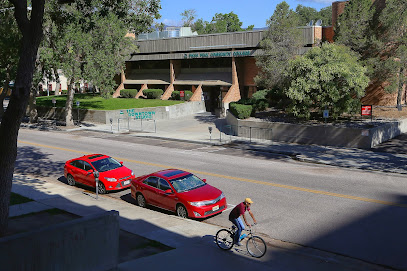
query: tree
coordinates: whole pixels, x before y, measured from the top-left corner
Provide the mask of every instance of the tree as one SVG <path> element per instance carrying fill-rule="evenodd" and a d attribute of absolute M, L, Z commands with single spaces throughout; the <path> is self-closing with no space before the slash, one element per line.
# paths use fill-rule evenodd
<path fill-rule="evenodd" d="M 371 37 L 372 37 L 371 25 L 374 13 L 375 13 L 374 7 L 371 0 L 351 0 L 346 5 L 343 14 L 340 15 L 335 30 L 335 42 L 342 44 L 349 47 L 353 50 L 362 55 L 362 58 L 368 58 L 367 54 L 372 43 Z"/>
<path fill-rule="evenodd" d="M 81 80 L 90 82 L 101 91 L 103 96 L 108 97 L 114 86 L 113 76 L 120 72 L 124 66 L 125 59 L 131 52 L 136 50 L 129 38 L 125 37 L 127 32 L 134 31 L 135 35 L 146 31 L 150 28 L 154 18 L 159 18 L 158 9 L 160 8 L 159 0 L 144 0 L 132 1 L 128 0 L 115 2 L 100 0 L 82 0 L 64 5 L 63 9 L 58 5 L 53 5 L 52 16 L 53 26 L 48 30 L 57 29 L 58 31 L 54 32 L 48 31 L 55 41 L 52 45 L 56 60 L 68 80 L 68 93 L 65 108 L 65 120 L 67 126 L 73 126 L 72 110 L 75 84 Z"/>
<path fill-rule="evenodd" d="M 242 24 L 243 24 L 235 13 L 231 12 L 223 14 L 221 13 L 216 13 L 214 17 L 212 18 L 211 22 L 204 21 L 203 19 L 199 19 L 194 23 L 192 25 L 192 30 L 198 32 L 198 34 L 224 33 L 229 32 L 234 32 L 243 31 L 246 29 L 241 28 Z M 246 30 L 252 30 L 254 27 L 254 25 L 250 25 Z"/>
<path fill-rule="evenodd" d="M 194 9 L 188 9 L 181 13 L 183 26 L 186 27 L 192 27 L 193 25 L 193 23 L 196 17 L 196 10 Z"/>
<path fill-rule="evenodd" d="M 392 92 L 397 92 L 397 105 L 400 111 L 401 109 L 402 94 L 407 82 L 406 76 L 407 68 L 407 1 L 405 0 L 386 0 L 386 6 L 382 12 L 379 19 L 382 27 L 380 36 L 381 44 L 382 44 L 380 57 L 384 59 L 382 68 L 390 84 L 386 88 L 387 91 Z"/>
<path fill-rule="evenodd" d="M 29 16 L 27 9 L 27 1 L 19 0 L 8 0 L 14 7 L 14 14 L 21 36 L 17 70 L 15 78 L 15 86 L 11 95 L 9 104 L 0 125 L 0 163 L 0 236 L 4 236 L 7 230 L 10 197 L 15 163 L 17 154 L 17 141 L 19 128 L 23 117 L 25 114 L 30 94 L 37 55 L 39 46 L 43 36 L 43 24 L 45 0 L 38 0 L 32 1 L 32 8 Z M 142 30 L 153 23 L 155 17 L 151 15 L 158 12 L 160 0 L 142 0 L 132 1 L 128 1 L 120 1 L 115 8 L 103 6 L 99 10 L 102 12 L 113 9 L 123 16 L 131 29 L 136 32 Z M 83 6 L 90 1 L 84 0 L 75 2 L 79 5 Z M 93 6 L 88 9 L 83 11 L 91 12 L 95 10 Z M 107 4 L 112 1 L 104 0 Z M 60 24 L 62 30 L 64 24 Z M 63 21 L 65 18 L 59 18 Z"/>
<path fill-rule="evenodd" d="M 86 60 L 84 64 L 84 77 L 94 85 L 98 87 L 102 95 L 106 98 L 110 96 L 110 92 L 114 87 L 115 83 L 113 79 L 113 75 L 121 72 L 124 67 L 125 61 L 131 53 L 135 52 L 137 48 L 130 37 L 125 37 L 127 31 L 123 21 L 114 14 L 110 14 L 109 16 L 103 17 L 95 15 L 96 18 L 94 19 L 95 25 L 90 34 L 92 35 L 92 42 L 88 44 Z"/>
<path fill-rule="evenodd" d="M 332 24 L 332 7 L 330 4 L 330 6 L 323 8 L 319 11 L 319 13 L 318 18 L 322 20 L 322 25 L 325 26 L 331 26 Z"/>
<path fill-rule="evenodd" d="M 364 96 L 366 88 L 370 80 L 366 74 L 367 69 L 358 62 L 359 56 L 354 52 L 345 46 L 327 43 L 323 43 L 321 47 L 314 47 L 302 56 L 290 61 L 289 66 L 285 73 L 289 84 L 284 90 L 285 94 L 290 100 L 290 104 L 286 111 L 293 113 L 296 116 L 310 119 L 312 111 L 322 115 L 322 110 L 329 109 L 330 117 L 337 118 L 344 113 L 354 113 L 360 111 L 360 98 Z"/>
<path fill-rule="evenodd" d="M 298 24 L 298 17 L 285 1 L 277 5 L 273 14 L 267 22 L 268 28 L 265 38 L 261 41 L 260 45 L 264 52 L 256 58 L 256 64 L 260 70 L 259 74 L 255 78 L 257 84 L 268 89 L 282 89 L 284 78 L 283 74 L 288 66 L 288 62 L 298 54 L 298 50 L 302 45 L 302 35 L 301 30 L 297 28 Z M 276 95 L 279 93 L 273 93 Z"/>
<path fill-rule="evenodd" d="M 319 18 L 320 20 L 319 15 L 317 10 L 313 8 L 304 6 L 300 4 L 296 7 L 295 13 L 296 12 L 299 17 L 299 26 L 303 26 L 307 25 L 312 19 L 315 23 Z"/>
<path fill-rule="evenodd" d="M 29 17 L 27 7 L 27 1 L 10 0 L 14 7 L 14 16 L 21 34 L 21 38 L 18 63 L 15 81 L 15 86 L 12 92 L 8 106 L 3 116 L 0 126 L 0 189 L 0 236 L 4 236 L 7 230 L 10 197 L 15 163 L 17 152 L 17 141 L 19 128 L 23 117 L 25 114 L 30 94 L 37 52 L 42 38 L 42 26 L 45 0 L 40 0 L 32 1 L 32 9 Z"/>
<path fill-rule="evenodd" d="M 15 79 L 16 74 L 17 70 L 18 57 L 19 41 L 21 37 L 16 21 L 13 15 L 13 11 L 8 1 L 2 0 L 0 2 L 0 9 L 2 10 L 0 13 L 0 53 L 0 90 L 2 87 L 3 90 L 0 94 L 0 104 L 2 105 L 8 91 L 9 87 L 9 82 Z M 0 120 L 2 117 L 4 112 L 3 109 L 3 105 L 0 108 Z"/>

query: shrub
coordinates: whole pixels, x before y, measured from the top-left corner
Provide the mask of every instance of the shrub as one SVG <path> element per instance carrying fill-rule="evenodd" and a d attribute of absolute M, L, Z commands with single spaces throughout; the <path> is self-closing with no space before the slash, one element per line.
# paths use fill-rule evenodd
<path fill-rule="evenodd" d="M 69 90 L 64 89 L 62 90 L 61 91 L 62 96 L 63 95 L 67 95 L 68 91 Z"/>
<path fill-rule="evenodd" d="M 126 98 L 133 98 L 137 95 L 138 91 L 137 89 L 124 89 L 120 91 L 120 96 Z"/>
<path fill-rule="evenodd" d="M 145 89 L 147 90 L 143 90 L 143 94 L 149 99 L 160 99 L 162 94 L 164 93 L 164 91 L 160 89 Z"/>
<path fill-rule="evenodd" d="M 171 99 L 174 100 L 181 100 L 180 93 L 180 91 L 173 91 L 171 95 Z M 187 100 L 189 100 L 192 96 L 193 95 L 192 91 L 184 91 L 184 98 L 182 99 Z"/>
<path fill-rule="evenodd" d="M 230 103 L 229 108 L 230 112 L 236 117 L 239 119 L 245 119 L 249 117 L 250 117 L 251 114 L 253 109 L 252 105 L 246 105 L 235 103 Z"/>

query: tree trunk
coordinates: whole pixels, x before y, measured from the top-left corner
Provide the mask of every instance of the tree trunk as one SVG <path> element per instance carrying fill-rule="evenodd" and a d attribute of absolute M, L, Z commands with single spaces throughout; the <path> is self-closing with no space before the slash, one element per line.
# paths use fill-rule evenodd
<path fill-rule="evenodd" d="M 17 143 L 18 133 L 22 119 L 25 114 L 31 88 L 36 57 L 39 45 L 42 38 L 42 25 L 45 0 L 32 1 L 32 5 L 31 20 L 27 19 L 27 5 L 26 1 L 9 0 L 15 5 L 15 17 L 19 28 L 22 34 L 22 40 L 21 44 L 20 55 L 15 82 L 15 88 L 11 95 L 9 104 L 0 125 L 0 216 L 0 236 L 4 236 L 7 232 L 9 209 L 10 197 L 15 163 L 17 155 Z"/>
<path fill-rule="evenodd" d="M 36 123 L 38 120 L 38 114 L 36 106 L 36 91 L 37 91 L 35 87 L 32 87 L 30 93 L 29 103 L 28 110 L 29 119 L 30 123 Z"/>
<path fill-rule="evenodd" d="M 71 127 L 69 126 L 74 126 L 74 122 L 72 112 L 72 108 L 74 96 L 74 87 L 73 89 L 74 82 L 74 78 L 71 78 L 70 82 L 68 86 L 67 101 L 66 99 L 65 114 L 66 126 Z"/>
<path fill-rule="evenodd" d="M 398 91 L 397 98 L 397 107 L 399 111 L 402 111 L 402 96 L 403 92 L 404 78 L 404 68 L 402 67 L 400 68 L 399 79 Z"/>

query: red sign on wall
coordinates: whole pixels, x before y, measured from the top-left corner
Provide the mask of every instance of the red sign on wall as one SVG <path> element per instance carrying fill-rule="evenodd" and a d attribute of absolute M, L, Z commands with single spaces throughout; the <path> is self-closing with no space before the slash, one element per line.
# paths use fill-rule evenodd
<path fill-rule="evenodd" d="M 180 97 L 184 97 L 184 91 L 180 91 Z"/>
<path fill-rule="evenodd" d="M 361 115 L 364 116 L 371 116 L 372 114 L 372 105 L 362 105 L 361 108 Z"/>

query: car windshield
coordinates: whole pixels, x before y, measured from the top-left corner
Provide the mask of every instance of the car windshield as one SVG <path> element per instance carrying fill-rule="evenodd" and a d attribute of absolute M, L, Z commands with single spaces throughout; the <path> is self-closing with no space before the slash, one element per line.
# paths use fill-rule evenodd
<path fill-rule="evenodd" d="M 172 180 L 170 181 L 175 190 L 179 193 L 184 192 L 201 187 L 207 184 L 191 173 L 190 175 L 185 176 L 178 179 Z"/>
<path fill-rule="evenodd" d="M 113 170 L 117 168 L 122 167 L 122 164 L 116 160 L 110 157 L 106 158 L 91 162 L 94 167 L 97 171 L 102 172 Z"/>

